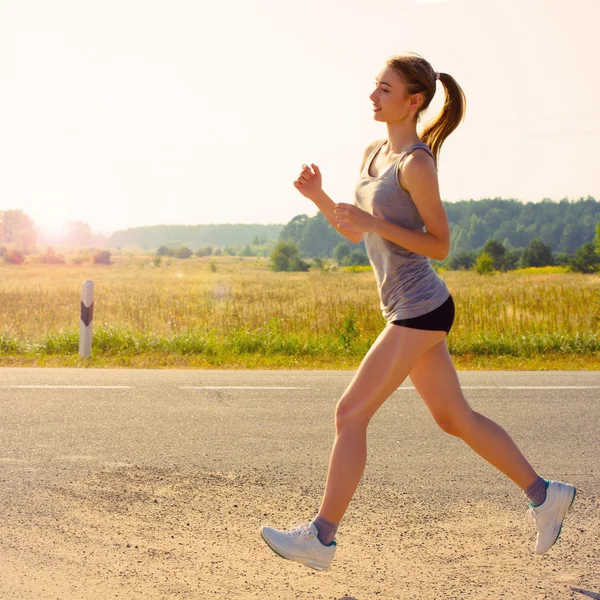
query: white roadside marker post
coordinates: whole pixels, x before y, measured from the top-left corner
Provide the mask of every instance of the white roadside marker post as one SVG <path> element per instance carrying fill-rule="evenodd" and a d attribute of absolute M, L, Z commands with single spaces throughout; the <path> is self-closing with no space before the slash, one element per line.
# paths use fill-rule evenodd
<path fill-rule="evenodd" d="M 84 358 L 91 354 L 92 336 L 93 305 L 94 301 L 94 286 L 93 281 L 87 280 L 82 284 L 81 304 L 80 327 L 80 340 L 79 353 L 82 358 Z"/>

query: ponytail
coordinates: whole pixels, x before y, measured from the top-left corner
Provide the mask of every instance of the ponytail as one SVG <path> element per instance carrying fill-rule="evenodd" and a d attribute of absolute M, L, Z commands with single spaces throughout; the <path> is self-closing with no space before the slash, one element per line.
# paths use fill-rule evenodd
<path fill-rule="evenodd" d="M 446 138 L 453 132 L 464 118 L 466 109 L 466 98 L 462 89 L 452 76 L 446 73 L 440 73 L 439 79 L 445 90 L 445 99 L 444 104 L 440 112 L 432 122 L 428 123 L 420 135 L 423 142 L 426 143 L 438 161 L 441 147 Z"/>

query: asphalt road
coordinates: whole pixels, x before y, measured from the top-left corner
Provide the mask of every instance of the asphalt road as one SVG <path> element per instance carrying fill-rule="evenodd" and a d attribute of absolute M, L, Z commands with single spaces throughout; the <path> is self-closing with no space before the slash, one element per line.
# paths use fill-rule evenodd
<path fill-rule="evenodd" d="M 334 406 L 352 377 L 353 371 L 230 371 L 2 368 L 0 376 L 0 532 L 8 532 L 0 547 L 13 570 L 0 583 L 6 586 L 11 577 L 20 579 L 10 598 L 46 597 L 40 590 L 50 588 L 56 597 L 95 597 L 82 594 L 70 596 L 56 577 L 56 557 L 50 559 L 46 550 L 19 555 L 24 522 L 40 522 L 40 531 L 27 530 L 27 539 L 48 534 L 49 520 L 56 512 L 48 505 L 49 490 L 74 499 L 77 485 L 86 482 L 87 497 L 101 474 L 145 473 L 167 478 L 174 473 L 204 473 L 206 477 L 218 475 L 261 490 L 276 485 L 283 497 L 296 487 L 296 507 L 318 508 L 334 436 Z M 465 395 L 472 407 L 497 421 L 509 432 L 536 469 L 547 478 L 575 482 L 584 497 L 600 493 L 600 372 L 567 371 L 505 372 L 458 371 Z M 469 498 L 509 507 L 521 500 L 513 484 L 458 439 L 440 431 L 408 379 L 377 412 L 369 427 L 369 451 L 362 492 L 391 490 L 429 500 L 441 514 Z M 33 556 L 53 564 L 54 579 L 45 579 L 45 588 L 29 588 L 24 569 Z M 275 597 L 265 581 L 240 597 Z M 218 588 L 197 594 L 180 592 L 179 597 L 218 597 Z M 278 597 L 338 598 L 333 591 L 328 595 L 282 595 Z M 118 597 L 136 597 L 134 583 L 144 576 L 130 579 L 131 589 Z M 383 518 L 382 505 L 374 501 L 369 509 Z M 583 571 L 572 582 L 587 585 Z M 146 590 L 146 597 L 171 597 L 155 593 Z M 349 522 L 359 516 L 349 509 Z M 588 559 L 597 566 L 597 554 Z"/>
<path fill-rule="evenodd" d="M 0 461 L 5 490 L 26 480 L 40 483 L 65 471 L 95 469 L 116 464 L 150 464 L 158 466 L 201 463 L 210 467 L 224 462 L 233 469 L 250 466 L 258 468 L 291 459 L 302 463 L 327 460 L 334 434 L 333 408 L 354 374 L 350 371 L 262 371 L 100 370 L 0 368 Z M 594 472 L 600 464 L 597 427 L 600 422 L 600 372 L 499 372 L 458 372 L 466 399 L 475 409 L 498 421 L 522 444 L 535 463 L 549 472 Z M 369 430 L 369 452 L 376 464 L 401 473 L 421 465 L 443 472 L 465 468 L 462 460 L 470 451 L 438 429 L 408 378 L 375 415 Z M 450 463 L 434 458 L 440 443 L 457 446 Z"/>

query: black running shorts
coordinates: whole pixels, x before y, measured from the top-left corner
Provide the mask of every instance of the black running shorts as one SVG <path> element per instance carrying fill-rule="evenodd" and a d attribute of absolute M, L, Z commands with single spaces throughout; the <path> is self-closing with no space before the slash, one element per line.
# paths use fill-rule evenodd
<path fill-rule="evenodd" d="M 413 318 L 403 319 L 393 321 L 392 324 L 416 329 L 431 330 L 442 330 L 449 333 L 453 323 L 455 315 L 455 306 L 451 295 L 442 305 L 430 312 Z"/>

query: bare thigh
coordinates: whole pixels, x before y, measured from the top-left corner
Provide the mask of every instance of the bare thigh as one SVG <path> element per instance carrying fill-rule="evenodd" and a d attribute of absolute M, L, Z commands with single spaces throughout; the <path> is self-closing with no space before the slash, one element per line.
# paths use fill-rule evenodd
<path fill-rule="evenodd" d="M 378 337 L 365 356 L 337 406 L 336 417 L 338 422 L 348 420 L 355 422 L 368 423 L 380 406 L 403 382 L 425 352 L 445 338 L 446 331 L 432 331 L 413 329 L 397 325 L 388 324 Z"/>
<path fill-rule="evenodd" d="M 409 376 L 417 392 L 426 404 L 437 423 L 442 429 L 451 433 L 455 433 L 462 423 L 472 415 L 472 409 L 463 395 L 456 370 L 454 366 L 447 346 L 446 338 L 424 353 L 413 366 Z"/>

